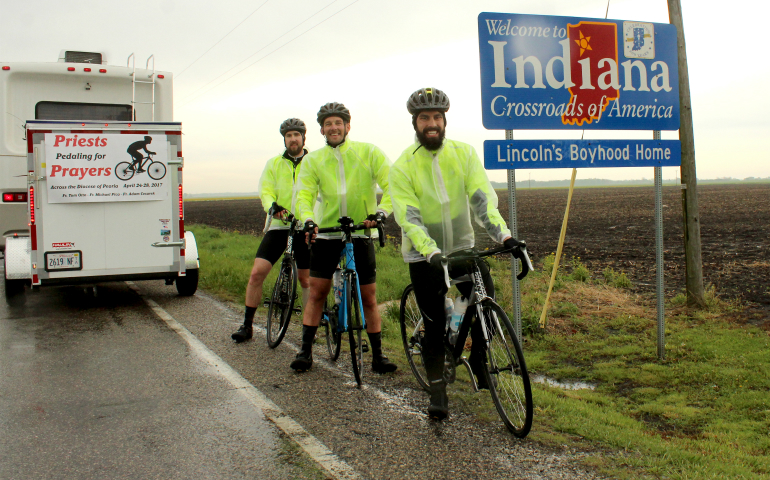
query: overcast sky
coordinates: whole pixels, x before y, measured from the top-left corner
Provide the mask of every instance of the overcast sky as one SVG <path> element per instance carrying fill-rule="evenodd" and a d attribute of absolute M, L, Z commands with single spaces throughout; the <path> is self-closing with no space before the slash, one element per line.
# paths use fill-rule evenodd
<path fill-rule="evenodd" d="M 483 140 L 504 138 L 504 132 L 483 129 L 481 118 L 477 16 L 481 11 L 604 18 L 607 0 L 472 1 L 462 0 L 226 0 L 82 1 L 31 1 L 23 2 L 3 1 L 0 7 L 0 61 L 55 62 L 61 49 L 105 52 L 109 64 L 122 65 L 132 51 L 142 60 L 154 53 L 158 70 L 174 73 L 174 120 L 183 122 L 186 192 L 191 193 L 255 191 L 265 162 L 284 149 L 278 127 L 288 117 L 301 117 L 308 125 L 307 147 L 312 150 L 324 145 L 314 117 L 319 107 L 329 101 L 343 102 L 352 111 L 351 138 L 379 145 L 393 162 L 413 140 L 413 131 L 405 103 L 411 92 L 426 85 L 443 89 L 452 99 L 446 136 L 472 144 L 482 156 Z M 770 67 L 757 53 L 766 42 L 765 16 L 755 14 L 757 3 L 682 0 L 693 108 L 698 178 L 770 176 L 770 150 L 768 146 L 770 99 L 766 84 Z M 608 18 L 668 23 L 666 1 L 610 0 Z M 653 178 L 653 168 L 580 169 L 578 178 Z M 569 178 L 570 169 L 517 170 L 517 180 L 541 180 Z M 513 138 L 580 138 L 581 131 L 516 131 Z M 650 131 L 586 131 L 585 138 L 652 138 Z M 489 171 L 491 180 L 505 181 L 505 171 Z M 674 178 L 677 168 L 664 168 L 664 178 Z M 678 139 L 678 132 L 663 132 L 663 139 Z"/>

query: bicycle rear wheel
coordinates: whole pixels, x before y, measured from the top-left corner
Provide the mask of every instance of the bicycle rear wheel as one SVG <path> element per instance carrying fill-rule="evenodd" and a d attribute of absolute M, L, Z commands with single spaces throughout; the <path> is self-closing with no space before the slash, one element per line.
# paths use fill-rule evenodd
<path fill-rule="evenodd" d="M 133 177 L 135 171 L 132 167 L 132 162 L 119 162 L 115 167 L 115 175 L 121 180 L 127 181 Z"/>
<path fill-rule="evenodd" d="M 360 348 L 362 344 L 361 340 L 362 334 L 362 322 L 359 309 L 358 292 L 352 285 L 356 280 L 355 276 L 351 275 L 346 275 L 345 285 L 347 302 L 349 341 L 352 366 L 355 379 L 358 387 L 360 388 L 362 384 L 363 362 L 363 353 Z"/>
<path fill-rule="evenodd" d="M 422 353 L 423 352 L 422 343 L 425 334 L 424 323 L 424 318 L 417 303 L 413 285 L 409 284 L 405 289 L 401 299 L 399 319 L 400 323 L 402 341 L 407 359 L 414 375 L 420 387 L 426 391 L 430 391 L 426 370 Z"/>
<path fill-rule="evenodd" d="M 280 344 L 286 333 L 288 328 L 293 310 L 295 298 L 297 282 L 297 273 L 296 264 L 289 258 L 285 257 L 275 284 L 268 308 L 266 325 L 267 335 L 266 335 L 269 348 L 275 348 Z"/>
<path fill-rule="evenodd" d="M 531 429 L 533 414 L 533 405 L 530 381 L 523 353 L 508 317 L 500 306 L 491 300 L 486 300 L 482 303 L 481 314 L 491 337 L 490 347 L 487 353 L 488 362 L 485 374 L 489 387 L 490 393 L 500 416 L 507 429 L 515 436 L 521 438 L 525 437 Z"/>
<path fill-rule="evenodd" d="M 325 328 L 327 349 L 329 354 L 330 360 L 335 361 L 338 359 L 341 349 L 341 338 L 342 334 L 338 330 L 338 323 L 339 307 L 335 304 L 334 297 L 334 291 L 333 287 L 324 304 L 322 323 Z"/>

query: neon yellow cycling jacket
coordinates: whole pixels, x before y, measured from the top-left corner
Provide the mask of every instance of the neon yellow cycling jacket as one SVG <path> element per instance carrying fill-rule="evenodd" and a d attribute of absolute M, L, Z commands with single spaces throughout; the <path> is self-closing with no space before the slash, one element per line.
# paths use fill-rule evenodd
<path fill-rule="evenodd" d="M 368 215 L 381 211 L 388 216 L 392 211 L 388 182 L 390 162 L 379 148 L 371 144 L 353 141 L 348 138 L 337 147 L 325 146 L 308 154 L 303 161 L 303 167 L 295 187 L 296 206 L 299 217 L 303 222 L 310 218 L 322 228 L 338 226 L 338 217 L 349 216 L 357 223 L 363 222 Z M 378 207 L 376 199 L 376 188 L 378 184 L 384 193 Z M 342 234 L 321 234 L 318 238 L 339 238 Z"/>
<path fill-rule="evenodd" d="M 405 150 L 391 168 L 390 177 L 390 188 L 395 218 L 402 230 L 402 252 L 405 262 L 412 263 L 425 260 L 428 255 L 439 251 L 445 255 L 474 246 L 474 235 L 470 216 L 472 211 L 476 220 L 496 242 L 500 243 L 511 234 L 497 208 L 498 202 L 497 195 L 491 185 L 482 164 L 473 146 L 446 138 L 440 149 L 432 153 L 417 142 Z"/>
<path fill-rule="evenodd" d="M 302 162 L 295 164 L 288 156 L 288 152 L 284 153 L 270 159 L 265 166 L 260 179 L 259 186 L 260 197 L 264 211 L 268 212 L 273 202 L 295 213 L 295 203 L 293 197 L 293 188 L 301 170 Z M 269 230 L 280 230 L 289 228 L 288 224 L 274 219 L 270 224 Z M 304 154 L 307 154 L 307 150 L 304 150 Z"/>

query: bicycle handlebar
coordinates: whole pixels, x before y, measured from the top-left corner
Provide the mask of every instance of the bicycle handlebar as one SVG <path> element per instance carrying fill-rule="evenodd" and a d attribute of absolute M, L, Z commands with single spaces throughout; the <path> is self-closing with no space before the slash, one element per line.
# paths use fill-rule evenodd
<path fill-rule="evenodd" d="M 534 271 L 534 267 L 532 264 L 526 248 L 526 242 L 522 241 L 517 241 L 518 245 L 512 249 L 505 246 L 496 247 L 482 252 L 475 252 L 470 255 L 460 255 L 451 257 L 447 257 L 446 261 L 441 261 L 444 268 L 445 281 L 449 289 L 450 283 L 448 269 L 450 264 L 462 261 L 472 260 L 498 254 L 505 253 L 513 254 L 516 247 L 522 254 L 521 258 L 522 270 L 517 276 L 517 280 L 522 280 L 530 271 Z"/>
<path fill-rule="evenodd" d="M 371 227 L 366 227 L 363 223 L 355 225 L 351 217 L 342 217 L 337 220 L 340 226 L 334 227 L 318 228 L 317 233 L 330 233 L 337 232 L 350 233 L 361 230 L 371 229 Z M 384 247 L 385 242 L 383 226 L 381 222 L 377 222 L 376 228 L 378 232 L 380 247 Z"/>
<path fill-rule="evenodd" d="M 268 231 L 273 219 L 273 215 L 278 212 L 275 207 L 279 207 L 277 203 L 273 202 L 267 213 L 267 220 L 266 225 L 263 231 L 264 234 Z M 287 211 L 287 216 L 282 221 L 286 224 L 291 225 L 296 217 L 292 213 L 280 206 L 281 211 Z"/>

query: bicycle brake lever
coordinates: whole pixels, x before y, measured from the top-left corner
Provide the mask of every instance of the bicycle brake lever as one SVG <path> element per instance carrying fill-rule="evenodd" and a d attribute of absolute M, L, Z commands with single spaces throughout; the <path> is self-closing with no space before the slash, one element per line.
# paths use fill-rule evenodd
<path fill-rule="evenodd" d="M 442 267 L 444 272 L 444 278 L 448 291 L 451 287 L 450 282 L 450 278 L 448 272 L 448 260 L 444 259 L 441 262 Z"/>

